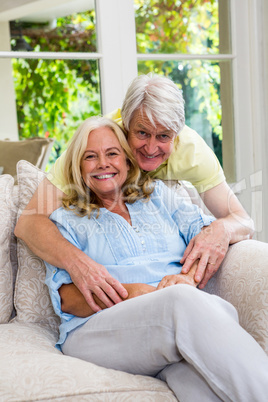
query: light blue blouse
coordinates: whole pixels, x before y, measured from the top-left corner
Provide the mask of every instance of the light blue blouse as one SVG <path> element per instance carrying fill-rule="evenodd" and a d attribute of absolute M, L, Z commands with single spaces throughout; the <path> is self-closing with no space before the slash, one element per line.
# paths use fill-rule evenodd
<path fill-rule="evenodd" d="M 163 277 L 167 275 L 178 274 L 182 271 L 180 261 L 184 253 L 186 246 L 193 237 L 199 233 L 202 227 L 210 224 L 215 218 L 205 215 L 196 205 L 186 202 L 174 191 L 170 189 L 160 181 L 156 181 L 154 190 L 149 201 L 137 201 L 133 204 L 127 204 L 132 226 L 122 217 L 103 208 L 100 209 L 100 215 L 97 219 L 95 214 L 92 218 L 76 216 L 73 212 L 60 208 L 53 212 L 50 218 L 58 227 L 63 236 L 74 245 L 80 249 L 97 262 L 105 266 L 111 275 L 122 283 L 144 283 L 157 286 Z M 57 345 L 62 344 L 71 330 L 84 323 L 91 317 L 81 318 L 61 312 L 61 303 L 58 289 L 64 284 L 68 284 L 72 282 L 69 274 L 63 270 L 46 263 L 47 270 L 46 281 L 55 312 L 61 317 L 60 336 Z"/>

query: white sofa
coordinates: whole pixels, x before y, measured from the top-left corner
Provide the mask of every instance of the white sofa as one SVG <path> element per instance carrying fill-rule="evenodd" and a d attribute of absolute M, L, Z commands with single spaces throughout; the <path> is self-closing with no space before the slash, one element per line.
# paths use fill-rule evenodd
<path fill-rule="evenodd" d="M 39 400 L 60 401 L 176 401 L 175 396 L 165 383 L 153 378 L 137 375 L 132 375 L 118 371 L 107 369 L 73 358 L 62 355 L 54 346 L 57 338 L 58 317 L 54 314 L 44 280 L 45 274 L 44 263 L 30 251 L 24 243 L 15 239 L 13 232 L 17 217 L 27 204 L 39 182 L 43 179 L 44 173 L 29 163 L 21 160 L 17 165 L 18 179 L 18 186 L 14 186 L 14 179 L 8 175 L 1 175 L 0 180 L 0 329 L 0 401 L 35 401 Z M 231 302 L 238 310 L 241 324 L 259 343 L 268 354 L 268 244 L 251 240 L 232 245 L 218 273 L 210 282 L 205 291 L 216 294 Z"/>

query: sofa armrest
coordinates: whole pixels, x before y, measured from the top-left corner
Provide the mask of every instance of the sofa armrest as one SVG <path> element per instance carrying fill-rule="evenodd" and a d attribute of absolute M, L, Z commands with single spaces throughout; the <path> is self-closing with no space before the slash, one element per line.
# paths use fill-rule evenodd
<path fill-rule="evenodd" d="M 250 333 L 268 354 L 268 244 L 254 240 L 246 240 L 230 246 L 229 250 L 219 270 L 209 282 L 205 289 L 209 293 L 216 294 L 231 303 L 238 310 L 240 324 L 246 331 Z"/>

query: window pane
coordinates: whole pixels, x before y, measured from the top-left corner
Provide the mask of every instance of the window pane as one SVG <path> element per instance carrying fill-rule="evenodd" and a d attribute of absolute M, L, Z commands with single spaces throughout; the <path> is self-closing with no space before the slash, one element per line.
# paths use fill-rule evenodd
<path fill-rule="evenodd" d="M 12 59 L 14 83 L 16 97 L 17 113 L 20 139 L 24 138 L 37 136 L 44 137 L 50 137 L 56 139 L 50 160 L 50 165 L 65 149 L 68 141 L 73 135 L 75 130 L 84 119 L 92 115 L 100 114 L 101 110 L 100 101 L 99 76 L 98 63 L 94 61 L 66 60 Z"/>
<path fill-rule="evenodd" d="M 186 124 L 193 129 L 197 131 L 214 151 L 218 158 L 221 164 L 223 164 L 222 145 L 223 134 L 222 121 L 222 110 L 220 84 L 221 80 L 221 70 L 219 62 L 198 60 L 199 61 L 170 61 L 166 62 L 156 61 L 142 61 L 138 63 L 138 70 L 140 74 L 146 74 L 153 72 L 160 75 L 164 75 L 168 76 L 182 89 L 185 102 L 185 106 Z M 225 65 L 230 63 L 225 61 Z"/>
<path fill-rule="evenodd" d="M 229 0 L 198 0 L 194 1 L 190 0 L 134 0 L 135 13 L 136 17 L 136 25 L 137 53 L 164 53 L 168 54 L 172 53 L 199 54 L 210 54 L 227 53 L 231 52 L 229 21 Z"/>
<path fill-rule="evenodd" d="M 57 7 L 57 12 L 50 10 L 14 21 L 10 21 L 10 30 L 11 46 L 12 50 L 30 51 L 71 52 L 96 52 L 96 29 L 94 3 L 92 0 L 92 9 L 82 12 L 77 11 L 69 15 L 66 12 L 66 6 Z M 77 10 L 79 10 L 79 1 L 77 4 Z M 88 5 L 90 6 L 90 1 Z"/>

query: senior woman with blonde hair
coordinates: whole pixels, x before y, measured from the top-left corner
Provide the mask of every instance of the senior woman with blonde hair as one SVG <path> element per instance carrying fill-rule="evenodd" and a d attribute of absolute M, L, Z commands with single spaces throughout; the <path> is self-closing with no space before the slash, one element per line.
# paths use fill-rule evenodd
<path fill-rule="evenodd" d="M 105 367 L 137 374 L 155 376 L 165 381 L 180 401 L 231 401 L 250 402 L 254 400 L 259 402 L 266 401 L 268 388 L 268 358 L 256 341 L 239 326 L 236 312 L 233 306 L 221 299 L 196 289 L 195 274 L 196 264 L 192 264 L 189 274 L 181 274 L 180 260 L 188 243 L 205 226 L 210 225 L 215 219 L 204 215 L 197 206 L 186 203 L 160 181 L 152 181 L 146 176 L 140 183 L 140 173 L 124 135 L 116 124 L 104 118 L 93 118 L 87 120 L 76 132 L 66 154 L 64 169 L 70 192 L 63 199 L 63 207 L 53 212 L 50 218 L 68 241 L 106 267 L 111 276 L 121 283 L 128 293 L 128 299 L 108 308 L 94 295 L 95 301 L 103 310 L 96 315 L 66 271 L 48 263 L 46 280 L 55 311 L 61 317 L 60 334 L 57 345 L 64 353 Z"/>

